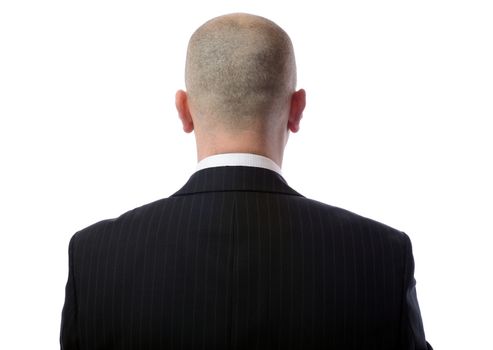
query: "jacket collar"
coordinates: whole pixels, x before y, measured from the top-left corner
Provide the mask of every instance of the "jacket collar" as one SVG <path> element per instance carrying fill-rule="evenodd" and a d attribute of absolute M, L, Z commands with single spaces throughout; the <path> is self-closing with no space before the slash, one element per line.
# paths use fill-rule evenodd
<path fill-rule="evenodd" d="M 281 175 L 271 170 L 263 168 L 243 166 L 222 166 L 216 167 L 208 168 L 195 172 L 184 186 L 172 196 L 180 196 L 198 193 L 211 192 L 239 191 L 268 192 L 299 196 L 302 196 L 290 187 Z"/>

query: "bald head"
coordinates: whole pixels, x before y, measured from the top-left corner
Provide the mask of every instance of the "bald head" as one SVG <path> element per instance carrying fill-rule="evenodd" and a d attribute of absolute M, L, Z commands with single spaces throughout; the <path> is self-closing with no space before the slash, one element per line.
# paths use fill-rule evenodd
<path fill-rule="evenodd" d="M 188 46 L 185 77 L 190 107 L 195 110 L 198 119 L 205 118 L 212 124 L 219 124 L 228 129 L 244 129 L 257 122 L 268 122 L 267 118 L 271 118 L 282 111 L 289 103 L 290 96 L 294 91 L 296 83 L 296 70 L 294 54 L 291 40 L 282 28 L 266 18 L 247 14 L 231 14 L 212 19 L 198 28 L 192 36 Z"/>

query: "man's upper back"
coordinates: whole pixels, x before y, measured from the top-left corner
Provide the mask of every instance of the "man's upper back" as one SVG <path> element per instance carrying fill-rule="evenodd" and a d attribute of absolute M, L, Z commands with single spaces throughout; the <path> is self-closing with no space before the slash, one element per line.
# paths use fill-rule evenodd
<path fill-rule="evenodd" d="M 290 188 L 278 174 L 269 170 L 250 167 L 216 167 L 196 172 L 184 187 L 172 196 L 129 211 L 116 219 L 102 221 L 76 233 L 70 242 L 70 271 L 62 328 L 62 341 L 69 350 L 76 342 L 81 349 L 271 349 L 275 348 L 292 349 L 426 349 L 414 288 L 414 268 L 410 240 L 404 233 L 350 212 L 305 198 Z"/>

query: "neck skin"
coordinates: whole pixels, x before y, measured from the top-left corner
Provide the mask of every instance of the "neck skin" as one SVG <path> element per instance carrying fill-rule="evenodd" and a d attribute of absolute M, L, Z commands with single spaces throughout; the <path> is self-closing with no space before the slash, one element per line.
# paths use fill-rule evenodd
<path fill-rule="evenodd" d="M 198 161 L 212 155 L 228 153 L 251 153 L 261 155 L 270 158 L 281 168 L 283 159 L 284 150 L 288 140 L 290 132 L 297 133 L 305 104 L 305 91 L 301 89 L 291 94 L 290 102 L 278 110 L 282 112 L 275 118 L 258 118 L 258 120 L 267 120 L 276 121 L 262 126 L 261 122 L 243 130 L 228 130 L 206 116 L 201 118 L 197 117 L 198 113 L 193 112 L 189 105 L 187 93 L 181 89 L 176 92 L 175 102 L 179 117 L 186 133 L 195 132 Z"/>
<path fill-rule="evenodd" d="M 239 131 L 232 133 L 216 131 L 209 131 L 205 134 L 196 124 L 195 133 L 197 152 L 197 160 L 199 161 L 209 156 L 227 153 L 250 153 L 264 156 L 269 158 L 275 162 L 279 167 L 282 167 L 283 156 L 288 134 L 287 129 L 281 137 L 274 137 L 270 133 L 270 137 L 264 133 L 256 132 L 251 130 Z"/>

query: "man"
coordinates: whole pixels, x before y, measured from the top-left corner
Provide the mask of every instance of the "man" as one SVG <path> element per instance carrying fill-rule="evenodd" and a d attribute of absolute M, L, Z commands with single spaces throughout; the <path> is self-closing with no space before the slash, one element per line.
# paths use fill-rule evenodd
<path fill-rule="evenodd" d="M 347 211 L 305 198 L 288 186 L 280 173 L 284 149 L 290 132 L 297 133 L 305 104 L 305 91 L 296 89 L 295 57 L 290 39 L 280 27 L 265 18 L 244 14 L 231 14 L 213 19 L 201 26 L 190 38 L 186 64 L 186 91 L 177 91 L 176 106 L 185 132 L 195 132 L 198 160 L 197 170 L 183 187 L 170 197 L 131 210 L 117 218 L 98 222 L 76 233 L 69 243 L 69 271 L 61 330 L 61 349 L 423 349 L 427 348 L 415 290 L 414 267 L 410 240 L 405 233 Z"/>

